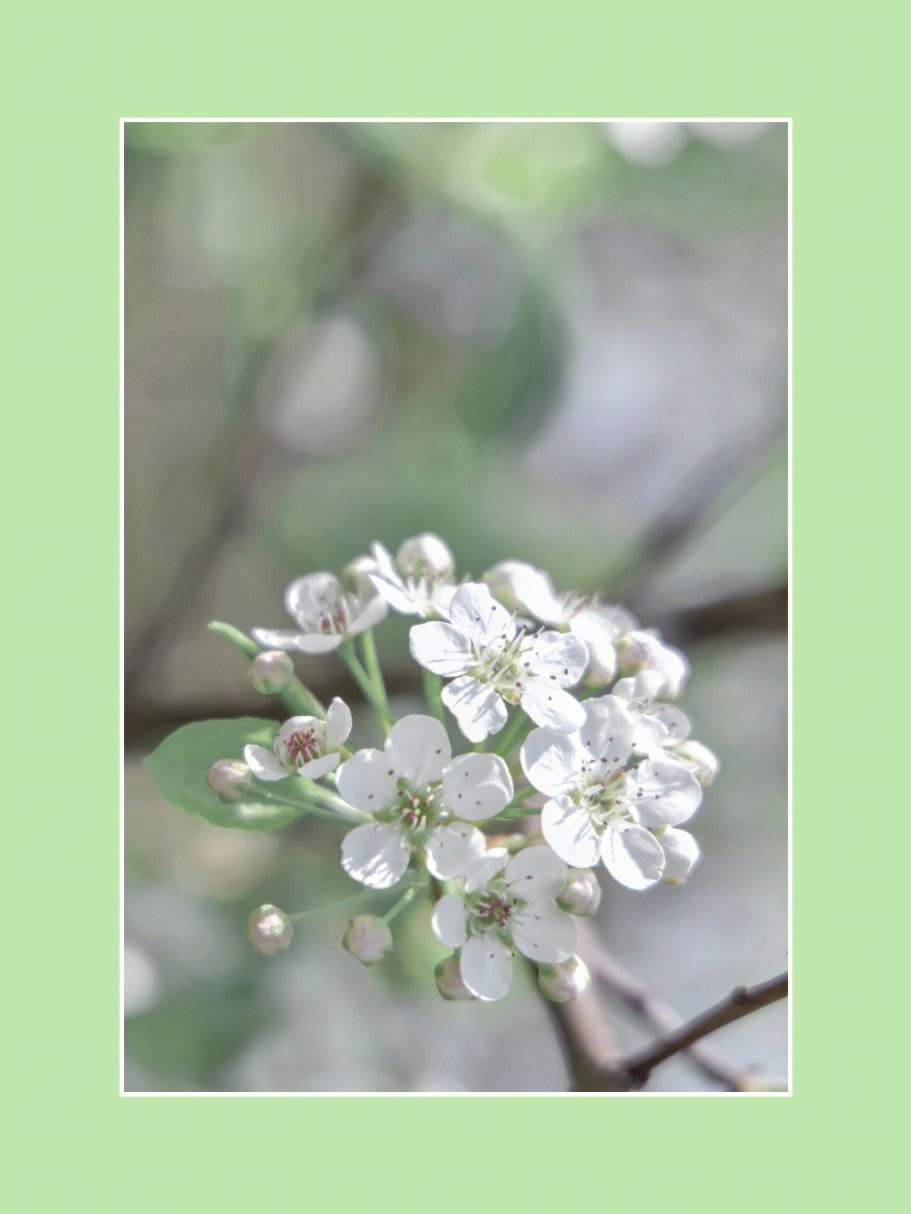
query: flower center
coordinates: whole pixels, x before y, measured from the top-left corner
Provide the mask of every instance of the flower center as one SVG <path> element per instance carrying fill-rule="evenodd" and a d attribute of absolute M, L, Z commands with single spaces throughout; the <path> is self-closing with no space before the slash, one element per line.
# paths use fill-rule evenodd
<path fill-rule="evenodd" d="M 345 632 L 351 616 L 351 606 L 346 596 L 342 596 L 326 605 L 316 621 L 319 631 L 326 634 L 336 634 Z"/>
<path fill-rule="evenodd" d="M 490 683 L 507 703 L 515 704 L 519 703 L 523 679 L 533 676 L 532 661 L 529 655 L 529 635 L 521 628 L 512 640 L 504 635 L 477 652 L 478 665 L 470 672 L 478 681 Z"/>
<path fill-rule="evenodd" d="M 506 926 L 515 908 L 515 903 L 507 897 L 496 893 L 488 892 L 483 895 L 475 910 L 476 917 L 486 924 L 501 927 Z"/>
<path fill-rule="evenodd" d="M 319 743 L 313 729 L 303 729 L 294 731 L 287 739 L 285 745 L 288 761 L 300 764 L 317 756 L 319 752 Z"/>

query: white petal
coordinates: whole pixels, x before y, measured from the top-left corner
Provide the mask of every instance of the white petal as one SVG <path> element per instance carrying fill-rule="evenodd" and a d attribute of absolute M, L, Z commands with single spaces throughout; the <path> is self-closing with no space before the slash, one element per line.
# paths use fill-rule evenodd
<path fill-rule="evenodd" d="M 484 581 L 490 585 L 494 593 L 512 608 L 521 608 L 543 623 L 562 624 L 565 620 L 565 610 L 548 574 L 525 562 L 509 560 L 497 564 L 485 573 Z"/>
<path fill-rule="evenodd" d="M 460 973 L 466 986 L 479 1000 L 492 1001 L 504 997 L 508 991 L 512 973 L 513 961 L 510 951 L 493 932 L 486 931 L 469 939 L 462 949 L 460 957 Z"/>
<path fill-rule="evenodd" d="M 572 632 L 564 633 L 546 631 L 534 637 L 529 647 L 532 660 L 532 672 L 535 677 L 548 679 L 561 687 L 570 687 L 579 681 L 586 669 L 589 659 L 588 650 L 583 640 Z"/>
<path fill-rule="evenodd" d="M 451 757 L 451 744 L 444 726 L 434 717 L 418 714 L 412 714 L 402 718 L 393 726 L 385 743 L 385 750 L 390 766 L 416 788 L 421 789 L 431 782 L 440 779 L 444 768 Z"/>
<path fill-rule="evenodd" d="M 421 666 L 443 677 L 452 677 L 464 674 L 475 662 L 471 643 L 465 635 L 447 623 L 435 621 L 411 626 L 409 637 L 409 648 L 412 656 Z"/>
<path fill-rule="evenodd" d="M 473 863 L 483 855 L 486 844 L 485 836 L 478 830 L 464 822 L 455 822 L 447 825 L 438 825 L 431 832 L 426 845 L 426 865 L 431 874 L 441 880 L 450 880 L 464 876 Z"/>
<path fill-rule="evenodd" d="M 407 868 L 411 853 L 411 848 L 398 826 L 391 824 L 380 824 L 371 822 L 356 827 L 346 835 L 342 842 L 342 868 L 354 879 L 372 888 L 383 889 L 391 887 L 399 881 Z"/>
<path fill-rule="evenodd" d="M 550 796 L 570 791 L 578 785 L 582 767 L 586 757 L 580 748 L 578 735 L 557 733 L 553 730 L 537 728 L 530 732 L 520 751 L 520 762 L 524 773 L 534 788 Z"/>
<path fill-rule="evenodd" d="M 260 628 L 254 628 L 250 631 L 252 637 L 261 648 L 268 649 L 297 650 L 300 636 L 299 631 L 272 630 Z"/>
<path fill-rule="evenodd" d="M 507 720 L 508 712 L 502 699 L 490 684 L 482 684 L 470 676 L 464 676 L 455 680 L 443 688 L 441 695 L 442 702 L 455 716 L 461 732 L 470 742 L 479 742 L 502 729 Z"/>
<path fill-rule="evenodd" d="M 378 594 L 374 593 L 368 598 L 359 601 L 359 609 L 348 623 L 346 631 L 352 635 L 362 632 L 373 627 L 382 621 L 388 613 L 388 605 L 385 599 Z"/>
<path fill-rule="evenodd" d="M 545 840 L 558 856 L 568 864 L 584 868 L 596 864 L 599 856 L 599 836 L 587 811 L 579 808 L 567 797 L 558 797 L 546 802 L 542 809 L 541 826 Z"/>
<path fill-rule="evenodd" d="M 616 672 L 617 664 L 617 656 L 614 641 L 617 634 L 616 630 L 602 615 L 595 611 L 580 611 L 571 617 L 570 630 L 585 643 L 589 656 L 589 662 L 585 673 L 586 681 L 592 685 L 603 686 L 609 683 Z"/>
<path fill-rule="evenodd" d="M 316 780 L 336 769 L 340 761 L 340 757 L 336 752 L 304 762 L 297 770 L 298 775 L 310 780 Z"/>
<path fill-rule="evenodd" d="M 506 762 L 498 755 L 473 753 L 459 756 L 447 765 L 442 776 L 441 801 L 444 807 L 461 818 L 471 821 L 481 821 L 496 815 L 503 810 L 513 797 L 513 783 Z"/>
<path fill-rule="evenodd" d="M 312 631 L 312 627 L 321 615 L 336 604 L 342 594 L 342 588 L 336 576 L 327 572 L 316 572 L 296 579 L 289 584 L 285 591 L 284 602 L 288 614 L 298 621 L 303 631 Z"/>
<path fill-rule="evenodd" d="M 255 776 L 261 780 L 274 781 L 288 777 L 292 772 L 280 762 L 273 752 L 259 746 L 250 744 L 244 748 L 244 760 Z"/>
<path fill-rule="evenodd" d="M 675 746 L 688 738 L 691 730 L 691 724 L 685 713 L 675 705 L 662 703 L 657 703 L 652 705 L 648 712 L 649 717 L 658 721 L 662 724 L 667 732 L 666 746 Z"/>
<path fill-rule="evenodd" d="M 631 771 L 627 777 L 628 789 L 623 799 L 632 805 L 637 819 L 644 826 L 678 825 L 691 817 L 701 802 L 702 788 L 692 771 L 678 760 L 660 752 Z"/>
<path fill-rule="evenodd" d="M 508 887 L 526 902 L 556 897 L 565 886 L 568 875 L 567 864 L 555 854 L 550 846 L 537 845 L 524 848 L 511 858 L 506 867 L 505 876 Z"/>
<path fill-rule="evenodd" d="M 603 861 L 611 876 L 626 887 L 637 890 L 645 889 L 660 880 L 664 869 L 665 860 L 663 850 L 655 837 L 642 827 L 632 823 L 622 823 L 608 828 L 601 841 L 601 853 Z"/>
<path fill-rule="evenodd" d="M 521 707 L 536 724 L 564 733 L 571 733 L 581 728 L 585 721 L 585 714 L 583 706 L 567 692 L 549 680 L 532 678 L 522 684 L 520 692 Z"/>
<path fill-rule="evenodd" d="M 450 893 L 442 896 L 434 907 L 430 923 L 435 936 L 444 945 L 455 948 L 461 947 L 467 939 L 466 926 L 467 912 L 462 898 L 458 894 Z"/>
<path fill-rule="evenodd" d="M 397 574 L 393 579 L 380 572 L 369 574 L 371 583 L 384 601 L 398 613 L 406 615 L 423 615 L 423 603 L 414 595 L 410 591 L 402 579 Z"/>
<path fill-rule="evenodd" d="M 585 701 L 583 706 L 586 719 L 580 733 L 581 743 L 592 758 L 598 761 L 599 775 L 604 778 L 624 764 L 632 752 L 633 745 L 634 723 L 623 704 L 611 695 Z"/>
<path fill-rule="evenodd" d="M 659 719 L 649 713 L 633 712 L 634 725 L 633 746 L 638 753 L 649 756 L 661 748 L 669 739 L 668 731 Z"/>
<path fill-rule="evenodd" d="M 664 830 L 657 837 L 665 856 L 665 865 L 661 880 L 668 884 L 678 884 L 684 881 L 699 858 L 700 853 L 698 845 L 694 837 L 686 831 L 670 827 Z"/>
<path fill-rule="evenodd" d="M 352 726 L 352 716 L 349 708 L 343 700 L 336 696 L 329 705 L 326 717 L 326 749 L 334 750 L 344 743 L 350 734 Z"/>
<path fill-rule="evenodd" d="M 505 865 L 509 857 L 507 848 L 491 848 L 483 855 L 469 866 L 464 878 L 464 885 L 466 893 L 472 893 L 482 888 L 497 875 Z"/>
<path fill-rule="evenodd" d="M 302 652 L 313 654 L 320 654 L 333 651 L 344 641 L 345 637 L 342 633 L 332 633 L 312 632 L 299 635 L 297 639 L 296 648 Z"/>
<path fill-rule="evenodd" d="M 397 773 L 383 752 L 373 749 L 360 750 L 338 769 L 337 786 L 339 794 L 349 805 L 368 813 L 374 813 L 394 802 L 397 797 Z"/>
<path fill-rule="evenodd" d="M 542 900 L 518 909 L 511 918 L 510 929 L 514 943 L 527 957 L 540 962 L 557 962 L 565 960 L 571 955 L 575 946 L 576 934 L 575 925 L 570 915 L 563 911 L 552 900 Z"/>
<path fill-rule="evenodd" d="M 495 642 L 512 640 L 517 633 L 517 626 L 507 610 L 493 598 L 488 587 L 481 583 L 465 583 L 456 590 L 450 603 L 449 614 L 452 626 L 465 636 L 486 648 Z"/>

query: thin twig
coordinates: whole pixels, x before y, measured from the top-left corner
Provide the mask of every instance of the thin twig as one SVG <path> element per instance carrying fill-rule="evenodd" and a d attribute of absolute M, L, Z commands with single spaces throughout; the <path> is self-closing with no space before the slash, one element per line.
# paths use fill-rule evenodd
<path fill-rule="evenodd" d="M 675 1054 L 690 1047 L 701 1038 L 788 995 L 788 974 L 784 973 L 775 978 L 751 988 L 739 986 L 723 1001 L 648 1048 L 625 1060 L 624 1067 L 636 1087 L 643 1084 L 655 1067 Z"/>
<path fill-rule="evenodd" d="M 592 974 L 609 993 L 615 996 L 663 1037 L 679 1030 L 686 1022 L 683 1016 L 650 990 L 609 955 L 596 945 L 592 931 L 586 931 L 583 939 L 580 926 L 580 949 Z M 765 1077 L 750 1069 L 740 1069 L 730 1064 L 708 1043 L 699 1040 L 686 1049 L 686 1057 L 707 1076 L 732 1091 L 748 1091 L 781 1087 L 781 1079 Z"/>

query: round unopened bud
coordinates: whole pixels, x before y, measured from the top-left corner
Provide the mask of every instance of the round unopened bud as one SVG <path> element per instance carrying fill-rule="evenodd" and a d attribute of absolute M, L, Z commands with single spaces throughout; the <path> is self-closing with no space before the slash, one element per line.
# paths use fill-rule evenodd
<path fill-rule="evenodd" d="M 573 954 L 566 961 L 538 966 L 538 980 L 540 988 L 547 998 L 555 1002 L 564 1002 L 579 997 L 588 987 L 590 980 L 590 973 L 584 961 L 577 955 Z"/>
<path fill-rule="evenodd" d="M 664 852 L 665 862 L 661 880 L 665 885 L 678 885 L 685 881 L 700 855 L 699 847 L 694 837 L 687 832 L 676 828 L 666 827 L 656 837 Z"/>
<path fill-rule="evenodd" d="M 674 752 L 692 771 L 698 781 L 703 787 L 707 787 L 714 782 L 720 771 L 720 760 L 710 749 L 698 741 L 688 739 L 674 748 Z"/>
<path fill-rule="evenodd" d="M 421 577 L 449 578 L 455 573 L 455 561 L 452 553 L 444 541 L 432 533 L 424 533 L 404 540 L 397 553 L 396 562 L 400 570 L 406 575 Z"/>
<path fill-rule="evenodd" d="M 360 593 L 368 590 L 375 594 L 369 575 L 377 571 L 377 563 L 371 556 L 361 555 L 350 562 L 343 568 L 341 576 L 343 583 L 354 591 Z"/>
<path fill-rule="evenodd" d="M 245 763 L 231 759 L 222 759 L 213 764 L 206 776 L 207 785 L 225 802 L 237 802 L 251 787 L 251 771 Z"/>
<path fill-rule="evenodd" d="M 681 692 L 690 674 L 690 664 L 681 652 L 663 641 L 659 635 L 650 631 L 640 630 L 625 633 L 616 641 L 619 670 L 622 675 L 632 675 L 644 670 L 654 671 L 662 677 L 662 683 L 655 693 L 665 698 L 675 699 Z"/>
<path fill-rule="evenodd" d="M 289 917 L 280 909 L 270 904 L 264 904 L 251 913 L 247 921 L 247 929 L 248 935 L 256 951 L 264 955 L 271 955 L 287 947 L 291 942 L 293 934 L 293 926 Z"/>
<path fill-rule="evenodd" d="M 459 961 L 455 955 L 451 955 L 439 963 L 435 969 L 435 980 L 438 991 L 443 998 L 449 1001 L 472 1000 L 477 998 L 466 986 L 461 976 Z"/>
<path fill-rule="evenodd" d="M 587 917 L 594 915 L 599 906 L 601 898 L 601 887 L 596 875 L 591 869 L 574 869 L 570 868 L 566 883 L 557 898 L 558 905 L 573 915 Z"/>
<path fill-rule="evenodd" d="M 532 568 L 523 562 L 508 560 L 494 565 L 483 574 L 482 580 L 489 588 L 495 598 L 512 611 L 522 608 L 524 604 L 523 590 Z"/>
<path fill-rule="evenodd" d="M 383 959 L 393 948 L 393 940 L 392 933 L 388 925 L 382 918 L 371 915 L 360 915 L 351 919 L 342 941 L 344 948 L 365 966 L 374 965 Z"/>
<path fill-rule="evenodd" d="M 263 651 L 252 661 L 248 670 L 248 679 L 254 690 L 262 694 L 274 694 L 283 691 L 295 676 L 294 665 L 288 653 L 280 650 Z"/>

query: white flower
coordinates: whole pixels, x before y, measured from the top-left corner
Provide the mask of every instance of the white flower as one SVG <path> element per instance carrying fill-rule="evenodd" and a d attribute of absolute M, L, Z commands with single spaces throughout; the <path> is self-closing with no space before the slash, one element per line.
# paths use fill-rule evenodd
<path fill-rule="evenodd" d="M 370 815 L 373 820 L 351 830 L 342 842 L 342 867 L 354 879 L 374 888 L 385 889 L 399 881 L 409 865 L 413 850 L 422 851 L 428 871 L 443 881 L 460 876 L 485 847 L 484 835 L 470 823 L 485 820 L 501 812 L 513 797 L 513 783 L 505 762 L 495 754 L 466 754 L 453 759 L 447 732 L 437 719 L 422 715 L 408 715 L 397 722 L 388 735 L 384 750 L 362 749 L 340 767 L 337 779 L 338 794 L 350 805 Z"/>
<path fill-rule="evenodd" d="M 459 970 L 466 988 L 481 1000 L 495 1000 L 504 997 L 510 985 L 515 947 L 535 962 L 560 962 L 572 955 L 576 930 L 571 917 L 557 906 L 555 898 L 566 883 L 567 867 L 546 845 L 527 847 L 510 859 L 505 848 L 491 849 L 473 863 L 464 877 L 464 894 L 446 893 L 435 905 L 431 921 L 434 933 L 444 945 L 459 949 Z"/>
<path fill-rule="evenodd" d="M 680 694 L 691 672 L 689 662 L 680 651 L 664 642 L 659 633 L 653 630 L 631 630 L 618 637 L 617 646 L 620 672 L 625 675 L 634 674 L 646 671 L 654 672 L 661 676 L 661 683 L 654 695 L 674 699 Z"/>
<path fill-rule="evenodd" d="M 418 663 L 436 674 L 453 680 L 442 691 L 442 701 L 455 716 L 463 735 L 475 743 L 500 730 L 507 720 L 507 704 L 519 704 L 535 723 L 569 733 L 585 721 L 582 706 L 564 690 L 579 681 L 589 660 L 586 647 L 577 637 L 548 630 L 531 635 L 519 627 L 503 606 L 495 601 L 486 585 L 466 582 L 455 591 L 450 604 L 448 622 L 431 622 L 413 626 L 410 633 L 410 651 Z"/>
<path fill-rule="evenodd" d="M 333 651 L 348 637 L 373 627 L 387 615 L 387 605 L 371 588 L 346 592 L 334 574 L 318 572 L 296 579 L 287 587 L 284 598 L 286 610 L 298 625 L 298 631 L 276 631 L 259 628 L 252 629 L 252 636 L 262 647 L 286 650 L 298 650 L 313 654 Z"/>
<path fill-rule="evenodd" d="M 677 757 L 691 769 L 701 785 L 706 788 L 713 783 L 720 771 L 720 760 L 710 749 L 694 739 L 687 739 L 674 746 L 674 751 Z"/>
<path fill-rule="evenodd" d="M 266 781 L 277 781 L 295 773 L 314 781 L 334 770 L 340 762 L 339 749 L 351 733 L 352 721 L 350 709 L 341 699 L 335 698 L 329 705 L 325 722 L 313 716 L 295 716 L 286 721 L 279 730 L 274 740 L 272 752 L 258 745 L 246 745 L 244 752 L 245 761 L 256 777 Z"/>
<path fill-rule="evenodd" d="M 607 686 L 615 676 L 617 667 L 615 642 L 621 634 L 636 627 L 636 620 L 622 607 L 602 603 L 597 595 L 585 595 L 574 592 L 558 594 L 549 575 L 532 565 L 517 561 L 504 561 L 488 570 L 483 579 L 491 588 L 496 597 L 508 607 L 526 613 L 541 623 L 572 632 L 586 644 L 589 652 L 589 662 L 585 677 L 586 683 L 593 686 Z"/>
<path fill-rule="evenodd" d="M 550 798 L 542 808 L 541 823 L 545 840 L 564 861 L 576 867 L 589 867 L 601 860 L 614 878 L 631 889 L 644 889 L 661 879 L 667 861 L 664 850 L 650 828 L 679 825 L 694 813 L 701 801 L 701 787 L 692 772 L 664 749 L 627 770 L 632 755 L 635 726 L 619 700 L 610 695 L 585 702 L 586 721 L 580 732 L 565 736 L 546 729 L 533 730 L 522 747 L 520 758 L 524 772 L 532 785 Z"/>
<path fill-rule="evenodd" d="M 374 542 L 372 549 L 374 566 L 369 575 L 373 587 L 389 606 L 401 614 L 420 616 L 424 618 L 446 617 L 456 584 L 453 580 L 455 565 L 451 552 L 442 540 L 429 532 L 405 541 L 398 551 L 395 561 L 383 545 Z"/>
<path fill-rule="evenodd" d="M 665 856 L 665 863 L 661 879 L 663 884 L 674 885 L 683 883 L 699 858 L 700 853 L 697 842 L 692 835 L 685 831 L 672 827 L 668 827 L 658 832 L 657 837 Z"/>
<path fill-rule="evenodd" d="M 659 671 L 646 669 L 633 677 L 618 680 L 610 694 L 620 702 L 634 724 L 633 747 L 638 752 L 649 756 L 662 747 L 675 747 L 689 737 L 691 726 L 687 717 L 676 705 L 654 702 L 665 685 L 665 677 Z"/>

